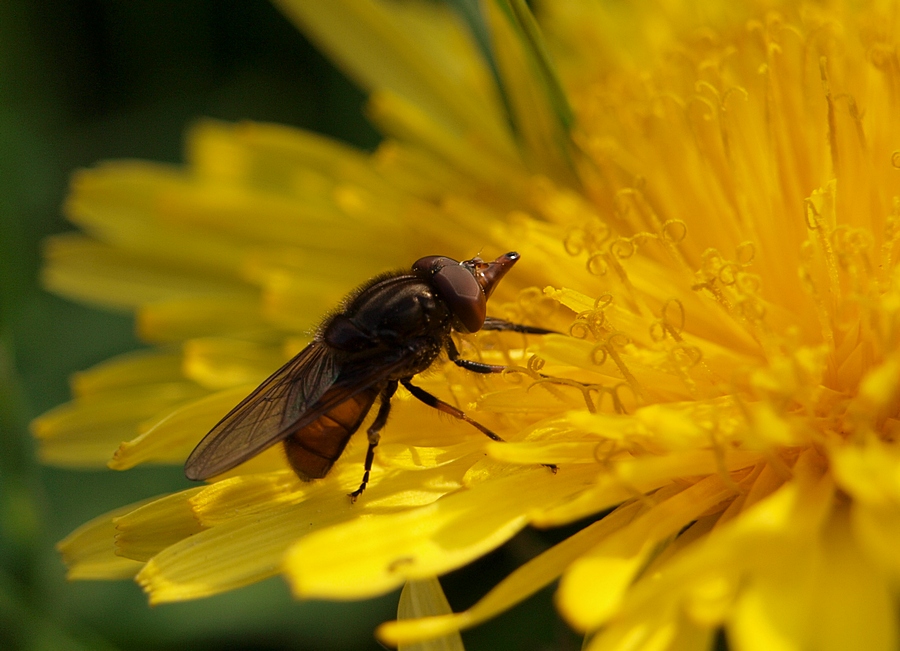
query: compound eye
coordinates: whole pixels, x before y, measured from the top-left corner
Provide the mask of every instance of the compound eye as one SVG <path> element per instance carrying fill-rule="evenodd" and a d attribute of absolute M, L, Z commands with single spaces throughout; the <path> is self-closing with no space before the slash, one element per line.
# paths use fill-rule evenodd
<path fill-rule="evenodd" d="M 434 287 L 439 295 L 445 302 L 465 332 L 473 333 L 481 329 L 484 323 L 486 315 L 486 297 L 478 281 L 467 268 L 457 263 L 453 265 L 441 267 L 433 276 Z"/>
<path fill-rule="evenodd" d="M 426 256 L 416 261 L 412 266 L 412 271 L 423 271 L 431 273 L 435 273 L 444 267 L 460 264 L 457 261 L 445 256 Z"/>

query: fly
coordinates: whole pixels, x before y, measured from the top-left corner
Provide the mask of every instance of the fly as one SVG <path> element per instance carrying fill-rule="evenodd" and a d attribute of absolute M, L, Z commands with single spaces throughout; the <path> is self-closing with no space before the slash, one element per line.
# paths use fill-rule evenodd
<path fill-rule="evenodd" d="M 199 443 L 185 462 L 185 476 L 191 480 L 204 480 L 229 470 L 281 441 L 290 465 L 301 479 L 308 480 L 325 477 L 376 401 L 380 400 L 377 413 L 367 432 L 368 444 L 363 477 L 359 488 L 349 495 L 354 502 L 366 488 L 380 434 L 389 416 L 392 397 L 400 384 L 425 404 L 472 425 L 494 441 L 503 439 L 453 406 L 412 383 L 413 377 L 429 368 L 444 350 L 454 364 L 471 371 L 484 374 L 502 372 L 506 367 L 461 358 L 450 332 L 474 333 L 480 330 L 509 331 L 531 334 L 547 334 L 553 331 L 485 316 L 487 302 L 495 287 L 521 256 L 513 251 L 487 263 L 478 257 L 460 262 L 444 256 L 425 256 L 414 263 L 409 271 L 390 272 L 373 278 L 345 298 L 339 311 L 324 320 L 311 343 L 230 411 Z"/>

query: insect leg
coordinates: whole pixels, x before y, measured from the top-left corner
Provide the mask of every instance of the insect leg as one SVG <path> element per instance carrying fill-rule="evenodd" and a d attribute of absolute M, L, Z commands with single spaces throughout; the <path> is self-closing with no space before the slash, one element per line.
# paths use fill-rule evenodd
<path fill-rule="evenodd" d="M 448 338 L 447 350 L 449 359 L 459 367 L 475 372 L 484 374 L 497 373 L 503 372 L 507 367 L 503 365 L 495 365 L 462 358 L 452 339 Z"/>
<path fill-rule="evenodd" d="M 494 441 L 505 442 L 506 441 L 483 425 L 470 418 L 462 411 L 421 388 L 414 385 L 408 380 L 399 381 L 412 393 L 412 395 L 425 404 L 442 412 L 469 423 Z"/>
<path fill-rule="evenodd" d="M 367 485 L 374 459 L 374 451 L 380 440 L 380 432 L 386 423 L 390 412 L 391 405 L 390 401 L 398 386 L 398 381 L 390 381 L 381 392 L 379 409 L 375 418 L 367 431 L 368 443 L 364 467 L 364 473 L 362 481 L 358 489 L 349 494 L 352 504 L 364 491 Z"/>
<path fill-rule="evenodd" d="M 447 350 L 449 359 L 458 366 L 474 372 L 486 374 L 503 372 L 507 367 L 503 365 L 494 365 L 462 358 L 452 339 L 448 339 Z M 559 334 L 554 331 L 536 327 L 517 324 L 493 317 L 487 317 L 481 330 L 506 331 L 512 331 L 527 334 Z"/>
<path fill-rule="evenodd" d="M 487 316 L 481 330 L 498 331 L 512 331 L 527 334 L 560 334 L 555 331 L 537 327 L 513 323 L 506 320 Z"/>
<path fill-rule="evenodd" d="M 486 427 L 469 417 L 462 411 L 421 388 L 414 385 L 408 380 L 399 381 L 418 399 L 425 404 L 449 415 L 469 423 L 494 441 L 502 442 L 506 441 Z M 558 467 L 554 464 L 541 464 L 556 474 Z"/>

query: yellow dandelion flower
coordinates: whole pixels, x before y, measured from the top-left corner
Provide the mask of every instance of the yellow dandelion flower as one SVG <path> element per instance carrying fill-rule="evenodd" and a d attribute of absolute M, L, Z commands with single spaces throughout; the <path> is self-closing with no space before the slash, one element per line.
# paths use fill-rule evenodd
<path fill-rule="evenodd" d="M 74 578 L 135 577 L 154 604 L 204 597 L 282 573 L 298 598 L 361 599 L 416 581 L 422 604 L 377 631 L 387 644 L 406 644 L 478 625 L 559 578 L 558 607 L 572 627 L 589 635 L 588 650 L 708 648 L 722 631 L 734 649 L 897 649 L 900 564 L 900 146 L 900 5 L 895 1 L 819 4 L 667 3 L 636 7 L 583 1 L 545 3 L 535 19 L 521 0 L 483 3 L 491 46 L 485 50 L 452 13 L 427 3 L 280 1 L 283 10 L 371 92 L 370 114 L 387 138 L 372 156 L 310 134 L 270 125 L 201 123 L 190 133 L 187 167 L 113 163 L 77 174 L 66 210 L 84 234 L 54 238 L 47 248 L 46 282 L 50 289 L 88 301 L 136 310 L 140 334 L 158 348 L 105 363 L 76 377 L 73 401 L 35 421 L 42 454 L 49 463 L 129 468 L 141 463 L 180 463 L 215 422 L 305 341 L 304 335 L 355 283 L 433 252 L 464 259 L 476 252 L 521 251 L 522 262 L 497 290 L 490 307 L 496 315 L 566 332 L 537 338 L 495 333 L 461 338 L 463 355 L 513 367 L 511 373 L 483 378 L 441 363 L 420 383 L 512 441 L 496 444 L 399 393 L 364 497 L 352 505 L 345 495 L 358 485 L 365 445 L 355 444 L 326 479 L 301 483 L 272 448 L 210 484 L 117 510 L 85 525 L 60 544 Z M 524 565 L 464 613 L 447 613 L 429 580 L 483 556 L 526 526 L 553 527 L 591 517 L 596 521 Z"/>

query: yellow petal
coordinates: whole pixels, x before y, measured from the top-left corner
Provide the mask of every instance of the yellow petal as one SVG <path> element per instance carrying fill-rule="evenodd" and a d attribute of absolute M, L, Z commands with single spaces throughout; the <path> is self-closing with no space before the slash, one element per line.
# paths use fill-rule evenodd
<path fill-rule="evenodd" d="M 261 580 L 280 572 L 285 553 L 292 544 L 319 530 L 332 531 L 342 524 L 372 517 L 371 513 L 395 511 L 397 507 L 427 503 L 458 486 L 440 482 L 447 471 L 443 468 L 427 471 L 374 476 L 367 490 L 354 505 L 347 494 L 358 487 L 361 475 L 361 463 L 339 464 L 326 478 L 300 485 L 286 473 L 258 479 L 237 477 L 220 488 L 210 487 L 209 493 L 195 494 L 195 506 L 202 520 L 215 526 L 167 547 L 149 561 L 137 578 L 153 604 L 205 597 Z M 340 557 L 341 549 L 331 549 L 329 553 Z M 284 499 L 273 499 L 273 494 L 280 491 Z M 265 502 L 256 501 L 260 495 L 269 495 Z M 280 501 L 279 507 L 270 505 Z"/>
<path fill-rule="evenodd" d="M 834 651 L 850 648 L 893 649 L 900 640 L 891 588 L 885 580 L 861 554 L 854 540 L 844 512 L 831 519 L 818 540 L 797 541 L 796 548 L 781 550 L 781 559 L 771 559 L 766 570 L 757 574 L 755 580 L 746 586 L 736 612 L 734 638 L 738 648 L 803 649 L 812 648 Z"/>
<path fill-rule="evenodd" d="M 134 262 L 154 263 L 172 267 L 171 272 L 181 271 L 189 288 L 199 279 L 190 277 L 189 271 L 199 271 L 200 275 L 217 276 L 216 284 L 223 284 L 230 280 L 234 282 L 233 291 L 249 291 L 237 282 L 236 275 L 246 243 L 223 234 L 198 231 L 187 221 L 175 218 L 172 199 L 202 195 L 203 190 L 190 175 L 173 167 L 133 161 L 109 162 L 90 170 L 82 170 L 73 177 L 71 192 L 66 204 L 67 216 L 106 243 L 136 256 Z"/>
<path fill-rule="evenodd" d="M 451 163 L 455 169 L 478 180 L 490 181 L 509 186 L 508 191 L 520 188 L 524 180 L 518 171 L 510 167 L 509 161 L 498 158 L 494 153 L 481 147 L 479 143 L 459 138 L 458 134 L 436 121 L 434 115 L 424 112 L 421 108 L 399 96 L 386 91 L 372 93 L 368 106 L 368 112 L 371 119 L 383 131 L 403 141 L 414 142 L 425 151 L 434 155 L 439 159 Z"/>
<path fill-rule="evenodd" d="M 833 464 L 836 479 L 843 489 L 852 495 L 858 503 L 881 507 L 900 506 L 900 452 L 896 445 L 885 443 L 873 438 L 854 446 L 843 446 L 833 449 L 830 454 L 830 459 Z"/>
<path fill-rule="evenodd" d="M 377 457 L 380 465 L 392 468 L 411 470 L 440 467 L 458 461 L 462 456 L 483 454 L 484 445 L 482 441 L 473 438 L 468 441 L 451 446 L 443 447 L 426 447 L 412 446 L 405 444 L 380 444 L 377 449 Z"/>
<path fill-rule="evenodd" d="M 87 397 L 92 394 L 97 394 L 114 389 L 145 384 L 161 384 L 181 380 L 181 354 L 156 350 L 143 350 L 128 353 L 112 358 L 89 369 L 74 374 L 71 380 L 72 391 L 76 398 Z"/>
<path fill-rule="evenodd" d="M 41 441 L 40 456 L 45 462 L 63 465 L 78 465 L 98 467 L 105 465 L 120 442 L 133 437 L 144 419 L 150 419 L 202 394 L 203 390 L 195 384 L 183 381 L 118 388 L 90 394 L 58 407 L 34 420 L 31 425 L 33 434 Z"/>
<path fill-rule="evenodd" d="M 897 505 L 889 506 L 881 506 L 859 505 L 854 507 L 852 515 L 853 529 L 860 545 L 874 562 L 879 565 L 896 580 L 900 575 L 900 556 L 896 553 L 900 545 L 900 509 Z"/>
<path fill-rule="evenodd" d="M 206 335 L 251 332 L 261 329 L 264 323 L 259 312 L 259 301 L 249 296 L 213 297 L 206 296 L 187 299 L 175 299 L 144 305 L 140 308 L 136 316 L 136 327 L 138 336 L 145 341 L 156 343 L 165 343 L 181 341 L 188 338 Z"/>
<path fill-rule="evenodd" d="M 543 511 L 534 521 L 541 526 L 551 526 L 573 521 L 613 506 L 637 495 L 648 493 L 681 477 L 710 475 L 719 472 L 731 472 L 749 467 L 763 460 L 763 456 L 758 453 L 732 452 L 721 458 L 714 452 L 701 450 L 679 453 L 670 453 L 664 456 L 654 457 L 647 456 L 610 462 L 609 472 L 602 472 L 590 487 L 566 503 Z"/>
<path fill-rule="evenodd" d="M 458 22 L 446 8 L 420 4 L 397 5 L 369 0 L 342 0 L 326 3 L 314 3 L 292 0 L 279 0 L 278 5 L 290 17 L 346 70 L 370 90 L 387 89 L 405 98 L 464 137 L 483 143 L 496 153 L 510 157 L 514 149 L 500 112 L 494 89 L 479 55 Z"/>
<path fill-rule="evenodd" d="M 530 10 L 524 2 L 512 0 L 503 3 L 493 2 L 485 5 L 489 16 L 495 55 L 506 95 L 511 105 L 511 113 L 526 149 L 529 164 L 549 176 L 566 180 L 572 177 L 568 131 L 574 119 L 566 98 L 558 84 L 555 73 Z"/>
<path fill-rule="evenodd" d="M 153 500 L 114 518 L 116 533 L 115 541 L 117 553 L 125 557 L 140 561 L 148 560 L 161 550 L 204 529 L 193 514 L 190 499 L 204 489 L 200 487 Z"/>
<path fill-rule="evenodd" d="M 145 303 L 182 299 L 194 296 L 245 296 L 248 288 L 223 280 L 217 280 L 181 269 L 166 266 L 159 260 L 141 259 L 114 247 L 76 235 L 61 235 L 48 240 L 45 249 L 45 267 L 42 273 L 42 281 L 48 289 L 76 299 L 114 309 L 133 308 Z"/>
<path fill-rule="evenodd" d="M 316 520 L 305 514 L 312 510 L 308 505 L 305 509 L 290 507 L 271 509 L 264 514 L 235 518 L 168 547 L 149 561 L 136 579 L 148 594 L 151 603 L 162 603 L 206 597 L 265 579 L 277 573 L 283 553 L 291 543 L 317 524 Z M 338 507 L 335 503 L 320 501 L 316 510 L 321 511 Z M 345 494 L 340 496 L 344 502 L 348 501 Z"/>
<path fill-rule="evenodd" d="M 822 532 L 823 564 L 819 568 L 814 593 L 817 597 L 813 606 L 811 639 L 802 646 L 814 646 L 825 651 L 840 651 L 848 648 L 887 649 L 897 648 L 900 638 L 896 613 L 894 588 L 887 579 L 863 554 L 853 534 L 846 510 L 841 509 Z"/>
<path fill-rule="evenodd" d="M 586 442 L 533 442 L 511 443 L 489 443 L 488 450 L 491 457 L 496 460 L 519 464 L 533 464 L 537 463 L 552 464 L 582 463 L 592 461 L 598 444 L 592 441 Z"/>
<path fill-rule="evenodd" d="M 362 598 L 386 592 L 399 586 L 407 579 L 438 575 L 460 566 L 503 543 L 528 523 L 530 511 L 562 501 L 578 491 L 589 472 L 575 470 L 555 475 L 545 468 L 524 470 L 453 493 L 427 506 L 392 514 L 358 519 L 307 536 L 292 548 L 285 561 L 285 572 L 297 596 L 342 599 Z M 356 553 L 348 556 L 344 551 L 353 548 Z"/>
<path fill-rule="evenodd" d="M 313 484 L 299 480 L 293 472 L 285 470 L 276 472 L 247 474 L 214 482 L 191 496 L 190 500 L 193 516 L 205 527 L 212 527 L 226 522 L 235 517 L 247 515 L 265 510 L 271 505 L 289 505 L 298 503 L 305 499 L 314 488 Z"/>
<path fill-rule="evenodd" d="M 582 398 L 571 391 L 565 392 L 551 382 L 536 384 L 526 387 L 518 387 L 504 390 L 485 393 L 476 403 L 479 410 L 500 413 L 552 414 L 557 413 L 564 407 L 575 408 L 583 406 Z"/>
<path fill-rule="evenodd" d="M 405 584 L 401 592 L 397 615 L 399 621 L 406 621 L 428 617 L 432 617 L 450 613 L 451 609 L 437 578 L 433 578 L 409 581 Z M 457 631 L 442 636 L 433 638 L 423 642 L 396 644 L 398 651 L 464 651 L 461 637 Z"/>
<path fill-rule="evenodd" d="M 532 595 L 559 577 L 572 562 L 590 550 L 601 540 L 631 520 L 639 505 L 633 504 L 616 511 L 561 542 L 517 569 L 468 610 L 457 614 L 447 614 L 388 622 L 379 627 L 377 635 L 383 643 L 394 646 L 425 639 L 473 627 L 509 609 Z"/>
<path fill-rule="evenodd" d="M 144 433 L 118 445 L 114 455 L 108 465 L 115 470 L 124 470 L 146 462 L 167 463 L 182 462 L 205 434 L 232 408 L 254 389 L 255 385 L 245 385 L 212 394 L 190 402 L 168 412 L 166 416 L 156 422 Z"/>
<path fill-rule="evenodd" d="M 714 638 L 713 630 L 696 625 L 682 614 L 670 609 L 659 608 L 638 614 L 631 614 L 622 620 L 617 622 L 602 634 L 594 636 L 585 647 L 585 651 L 618 651 L 625 648 L 636 651 L 694 651 L 711 648 Z"/>
<path fill-rule="evenodd" d="M 616 610 L 624 595 L 658 544 L 677 533 L 706 510 L 733 495 L 734 488 L 725 484 L 720 477 L 711 476 L 682 491 L 670 488 L 662 489 L 659 494 L 659 503 L 648 507 L 644 513 L 603 541 L 592 551 L 574 563 L 567 571 L 561 582 L 558 597 L 559 608 L 573 626 L 585 631 L 596 629 L 605 623 Z M 657 496 L 645 498 L 652 503 Z"/>
<path fill-rule="evenodd" d="M 822 552 L 817 530 L 828 516 L 834 488 L 826 477 L 817 483 L 789 484 L 748 511 L 727 533 L 739 537 L 740 548 L 746 556 L 744 561 L 754 567 L 753 579 L 740 592 L 733 611 L 729 634 L 740 648 L 800 649 L 818 645 L 812 643 L 816 629 L 823 625 L 813 616 L 817 594 L 817 574 L 824 568 Z"/>
<path fill-rule="evenodd" d="M 185 376 L 210 389 L 222 389 L 242 385 L 259 384 L 269 375 L 289 360 L 279 348 L 244 340 L 219 337 L 194 338 L 184 344 L 184 364 L 183 369 Z"/>
<path fill-rule="evenodd" d="M 282 194 L 294 194 L 316 202 L 332 195 L 336 187 L 342 184 L 350 184 L 377 193 L 394 192 L 371 167 L 367 153 L 335 140 L 313 132 L 276 124 L 245 122 L 236 124 L 204 119 L 197 122 L 189 131 L 187 156 L 193 172 L 204 181 L 263 187 Z M 395 219 L 395 215 L 385 214 L 380 219 L 388 221 Z"/>
<path fill-rule="evenodd" d="M 114 520 L 121 515 L 125 514 L 149 502 L 149 500 L 122 507 L 93 519 L 79 527 L 56 545 L 68 569 L 67 578 L 74 580 L 114 580 L 134 577 L 144 564 L 117 554 L 114 542 L 116 531 Z"/>

